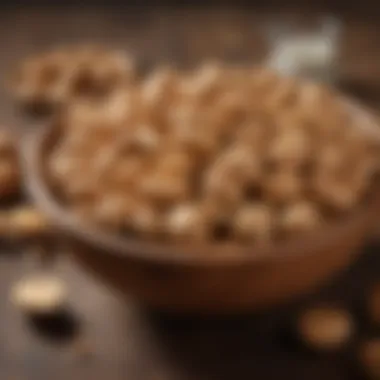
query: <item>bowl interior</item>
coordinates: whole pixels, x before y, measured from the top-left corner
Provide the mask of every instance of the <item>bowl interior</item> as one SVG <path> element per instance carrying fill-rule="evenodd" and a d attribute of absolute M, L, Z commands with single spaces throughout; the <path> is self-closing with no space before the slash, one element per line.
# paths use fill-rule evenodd
<path fill-rule="evenodd" d="M 44 126 L 33 131 L 23 140 L 22 159 L 28 190 L 30 194 L 42 211 L 51 219 L 53 224 L 69 234 L 88 243 L 103 248 L 108 254 L 125 255 L 135 255 L 144 260 L 157 260 L 171 262 L 179 262 L 189 265 L 215 265 L 224 264 L 243 265 L 248 261 L 264 261 L 277 259 L 281 260 L 290 255 L 306 255 L 310 247 L 322 249 L 338 236 L 344 237 L 344 233 L 356 224 L 360 225 L 365 222 L 376 218 L 380 208 L 380 186 L 376 184 L 369 195 L 368 200 L 344 217 L 333 221 L 311 232 L 279 242 L 272 242 L 260 245 L 248 246 L 232 243 L 221 243 L 217 244 L 205 243 L 183 244 L 158 242 L 130 237 L 125 237 L 115 233 L 110 233 L 94 226 L 85 224 L 77 217 L 66 209 L 55 195 L 49 182 L 45 163 L 52 148 L 59 138 L 60 128 L 53 120 Z M 361 107 L 351 102 L 347 102 L 350 112 L 358 118 L 357 122 L 365 133 L 373 135 L 375 139 L 380 140 L 380 133 L 373 117 Z"/>

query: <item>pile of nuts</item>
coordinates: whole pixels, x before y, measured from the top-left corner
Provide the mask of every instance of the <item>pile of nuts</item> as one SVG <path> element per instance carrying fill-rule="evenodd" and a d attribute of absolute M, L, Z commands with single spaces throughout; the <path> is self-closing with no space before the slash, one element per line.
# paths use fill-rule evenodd
<path fill-rule="evenodd" d="M 368 193 L 378 168 L 378 142 L 361 130 L 360 123 L 331 89 L 282 77 L 266 69 L 225 67 L 215 64 L 206 64 L 191 72 L 181 72 L 166 68 L 158 69 L 146 78 L 118 91 L 101 104 L 84 101 L 75 103 L 60 119 L 60 138 L 51 153 L 48 167 L 51 179 L 68 206 L 86 220 L 116 231 L 131 233 L 156 239 L 206 241 L 230 239 L 245 243 L 263 242 L 316 228 L 329 218 L 338 216 L 355 207 Z"/>
<path fill-rule="evenodd" d="M 9 83 L 14 98 L 22 105 L 39 109 L 44 107 L 48 110 L 53 109 L 57 106 L 66 105 L 82 97 L 101 98 L 106 96 L 117 88 L 128 85 L 134 78 L 134 64 L 126 54 L 117 51 L 95 46 L 79 46 L 63 48 L 32 57 L 24 61 L 14 72 Z"/>

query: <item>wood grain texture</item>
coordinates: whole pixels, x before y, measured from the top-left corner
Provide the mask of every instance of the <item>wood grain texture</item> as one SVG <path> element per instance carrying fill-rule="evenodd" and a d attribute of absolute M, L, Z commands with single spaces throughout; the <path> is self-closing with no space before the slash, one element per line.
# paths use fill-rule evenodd
<path fill-rule="evenodd" d="M 81 322 L 81 335 L 91 354 L 82 356 L 74 341 L 57 343 L 36 332 L 8 301 L 8 293 L 12 283 L 24 273 L 33 270 L 17 250 L 4 250 L 0 257 L 0 316 L 2 324 L 0 331 L 0 376 L 2 380 L 104 380 L 185 380 L 189 379 L 246 380 L 255 378 L 270 379 L 361 379 L 354 369 L 354 348 L 337 357 L 319 357 L 302 351 L 290 336 L 289 327 L 300 304 L 261 315 L 247 316 L 226 320 L 194 320 L 174 318 L 138 309 L 133 303 L 122 302 L 108 290 L 85 275 L 67 258 L 61 260 L 56 269 L 70 284 L 72 309 Z M 13 8 L 0 12 L 0 45 L 1 49 L 0 72 L 4 75 L 22 57 L 62 43 L 96 41 L 127 48 L 147 66 L 174 60 L 183 65 L 193 64 L 202 58 L 217 57 L 229 60 L 260 60 L 265 49 L 259 26 L 262 21 L 270 18 L 270 12 L 245 11 L 221 8 L 217 11 L 167 8 L 140 9 L 66 8 L 57 10 L 45 7 Z M 345 16 L 346 26 L 342 51 L 342 72 L 346 88 L 375 106 L 380 103 L 379 79 L 380 49 L 378 43 L 379 25 L 368 23 L 368 14 L 359 18 L 351 13 Z M 329 299 L 345 303 L 361 316 L 366 284 L 376 278 L 380 278 L 380 258 L 374 245 L 351 271 L 303 303 Z M 2 123 L 21 132 L 31 123 L 15 111 L 4 89 L 0 90 L 0 106 Z M 371 330 L 364 322 L 359 324 L 361 333 L 367 333 Z"/>

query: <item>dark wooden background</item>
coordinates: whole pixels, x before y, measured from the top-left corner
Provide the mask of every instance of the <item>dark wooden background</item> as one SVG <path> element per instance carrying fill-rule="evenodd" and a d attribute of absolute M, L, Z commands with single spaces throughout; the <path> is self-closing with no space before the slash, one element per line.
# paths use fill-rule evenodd
<path fill-rule="evenodd" d="M 70 303 L 74 320 L 58 321 L 52 326 L 29 321 L 9 303 L 9 289 L 19 277 L 36 269 L 25 247 L 4 248 L 0 258 L 0 380 L 57 380 L 62 379 L 104 380 L 171 380 L 194 379 L 218 380 L 273 379 L 362 379 L 354 361 L 357 343 L 378 331 L 367 323 L 363 310 L 365 293 L 370 283 L 380 277 L 380 260 L 376 243 L 371 243 L 358 264 L 316 294 L 298 303 L 262 314 L 220 319 L 214 318 L 200 319 L 168 316 L 145 310 L 130 301 L 122 301 L 103 285 L 86 276 L 67 256 L 59 260 L 55 270 L 67 280 L 70 290 Z M 128 6 L 120 1 L 109 7 L 84 1 L 81 5 L 51 6 L 19 1 L 0 9 L 0 72 L 4 77 L 19 59 L 60 44 L 97 42 L 129 50 L 146 67 L 173 61 L 181 65 L 191 65 L 205 58 L 219 58 L 230 61 L 261 61 L 267 48 L 262 33 L 264 23 L 291 17 L 298 22 L 312 20 L 317 15 L 332 11 L 343 20 L 344 30 L 340 61 L 341 87 L 374 107 L 380 104 L 380 61 L 379 26 L 376 22 L 376 5 L 370 11 L 361 5 L 359 9 L 349 8 L 339 1 L 315 4 L 308 2 L 288 3 L 277 1 L 276 7 L 267 5 L 275 2 L 261 2 L 232 8 L 229 2 L 210 1 L 215 6 L 167 5 Z M 333 356 L 316 355 L 302 349 L 293 337 L 292 324 L 301 305 L 327 300 L 345 304 L 358 319 L 358 334 L 344 352 Z M 32 125 L 31 121 L 21 116 L 9 100 L 5 89 L 0 90 L 1 120 L 5 127 L 14 128 L 21 132 Z"/>

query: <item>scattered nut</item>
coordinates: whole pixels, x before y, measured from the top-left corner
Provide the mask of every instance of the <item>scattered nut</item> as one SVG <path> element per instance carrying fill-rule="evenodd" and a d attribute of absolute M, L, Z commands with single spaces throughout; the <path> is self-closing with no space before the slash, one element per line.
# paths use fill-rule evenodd
<path fill-rule="evenodd" d="M 21 207 L 11 210 L 7 216 L 9 225 L 8 226 L 8 230 L 9 236 L 19 238 L 28 238 L 37 237 L 47 233 L 49 230 L 49 224 L 45 216 L 39 211 L 35 207 L 26 206 L 25 207 Z"/>
<path fill-rule="evenodd" d="M 348 342 L 354 331 L 354 323 L 351 316 L 346 310 L 332 307 L 316 307 L 303 312 L 299 318 L 298 323 L 299 334 L 304 343 L 311 348 L 320 351 L 334 351 L 340 349 Z"/>
<path fill-rule="evenodd" d="M 11 299 L 12 303 L 26 313 L 37 314 L 53 314 L 61 310 L 66 301 L 67 295 L 67 290 L 64 282 L 62 282 L 59 278 L 45 274 L 39 274 L 28 277 L 25 277 L 15 284 L 11 290 Z"/>

